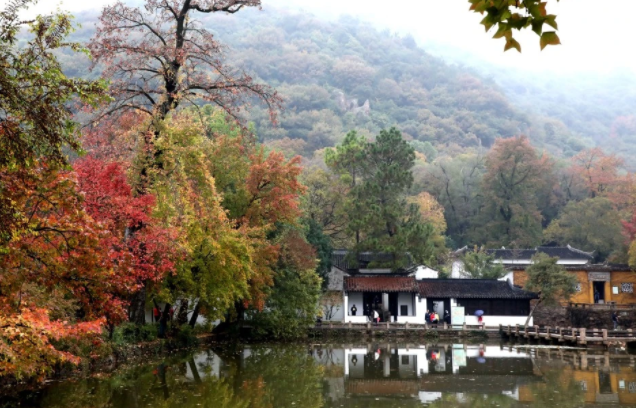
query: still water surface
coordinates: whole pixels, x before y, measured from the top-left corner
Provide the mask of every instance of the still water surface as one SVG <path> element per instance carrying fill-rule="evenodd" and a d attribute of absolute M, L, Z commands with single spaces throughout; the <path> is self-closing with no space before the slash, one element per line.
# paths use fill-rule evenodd
<path fill-rule="evenodd" d="M 107 407 L 118 408 L 164 407 L 257 408 L 384 407 L 388 408 L 431 407 L 559 407 L 636 406 L 636 383 L 635 356 L 622 352 L 560 350 L 503 345 L 425 344 L 376 344 L 243 346 L 215 348 L 119 371 L 112 375 L 54 384 L 22 401 L 21 406 L 53 408 Z"/>

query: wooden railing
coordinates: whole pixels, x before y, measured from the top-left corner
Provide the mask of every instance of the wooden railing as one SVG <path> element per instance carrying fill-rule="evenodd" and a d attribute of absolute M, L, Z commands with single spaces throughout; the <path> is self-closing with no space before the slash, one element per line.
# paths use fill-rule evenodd
<path fill-rule="evenodd" d="M 598 343 L 598 342 L 606 344 L 617 342 L 632 342 L 636 341 L 636 334 L 632 329 L 622 330 L 593 329 L 583 328 L 561 327 L 520 326 L 519 325 L 509 326 L 500 326 L 500 331 L 504 334 L 510 337 L 518 337 L 540 339 L 547 339 L 551 340 L 576 342 L 577 344 Z"/>

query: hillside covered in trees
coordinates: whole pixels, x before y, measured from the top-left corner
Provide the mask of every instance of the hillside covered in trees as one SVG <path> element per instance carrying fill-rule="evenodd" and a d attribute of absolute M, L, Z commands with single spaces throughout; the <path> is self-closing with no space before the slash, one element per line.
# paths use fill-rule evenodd
<path fill-rule="evenodd" d="M 251 10 L 231 16 L 221 14 L 198 16 L 202 23 L 226 46 L 227 60 L 249 72 L 257 80 L 275 87 L 285 101 L 285 111 L 280 116 L 278 126 L 272 126 L 267 113 L 256 105 L 247 113 L 260 140 L 289 154 L 300 154 L 310 159 L 316 150 L 337 144 L 349 130 L 354 129 L 369 136 L 395 125 L 416 149 L 431 159 L 439 152 L 455 153 L 481 147 L 489 148 L 496 138 L 526 134 L 535 146 L 543 148 L 559 157 L 568 157 L 593 144 L 593 140 L 576 137 L 559 119 L 528 113 L 526 109 L 518 109 L 493 81 L 485 79 L 469 69 L 450 65 L 419 48 L 413 38 L 398 36 L 352 18 L 342 18 L 337 21 L 325 21 L 308 14 L 275 9 L 269 6 L 260 11 Z M 80 40 L 89 40 L 96 16 L 85 14 L 77 17 L 84 27 L 73 36 Z M 64 61 L 70 75 L 86 75 L 88 63 L 75 58 Z"/>

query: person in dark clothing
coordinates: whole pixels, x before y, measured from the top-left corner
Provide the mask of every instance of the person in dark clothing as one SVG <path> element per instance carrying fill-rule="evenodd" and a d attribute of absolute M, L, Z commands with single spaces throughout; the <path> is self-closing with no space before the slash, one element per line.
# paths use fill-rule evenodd
<path fill-rule="evenodd" d="M 445 323 L 450 324 L 451 322 L 451 318 L 450 314 L 448 310 L 445 310 L 444 315 L 444 322 L 447 322 Z"/>
<path fill-rule="evenodd" d="M 600 296 L 599 292 L 595 289 L 594 294 L 594 303 L 598 303 L 600 298 Z"/>
<path fill-rule="evenodd" d="M 356 316 L 357 312 L 357 308 L 354 303 L 354 305 L 351 308 L 351 314 L 352 316 Z"/>
<path fill-rule="evenodd" d="M 371 309 L 370 305 L 367 303 L 365 306 L 364 313 L 365 315 L 368 319 L 370 321 L 372 320 Z"/>
<path fill-rule="evenodd" d="M 613 327 L 614 325 L 614 330 L 617 330 L 618 326 L 618 322 L 619 318 L 616 312 L 617 311 L 613 311 L 611 317 L 612 317 Z"/>

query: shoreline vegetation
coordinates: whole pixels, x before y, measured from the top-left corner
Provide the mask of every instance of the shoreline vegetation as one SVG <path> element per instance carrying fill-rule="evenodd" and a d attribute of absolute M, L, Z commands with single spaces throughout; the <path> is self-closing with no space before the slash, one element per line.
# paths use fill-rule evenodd
<path fill-rule="evenodd" d="M 304 332 L 293 338 L 282 340 L 277 338 L 251 335 L 249 331 L 215 334 L 199 326 L 193 331 L 189 331 L 187 336 L 174 330 L 172 337 L 161 339 L 157 337 L 158 324 L 147 324 L 140 327 L 125 325 L 117 329 L 114 340 L 106 341 L 99 354 L 86 351 L 86 355 L 76 352 L 83 359 L 79 365 L 65 364 L 53 368 L 45 379 L 23 379 L 0 382 L 0 400 L 14 396 L 24 392 L 37 391 L 53 383 L 70 380 L 114 375 L 118 372 L 142 363 L 146 364 L 196 350 L 233 347 L 250 344 L 260 345 L 279 344 L 313 345 L 318 344 L 328 345 L 332 344 L 366 342 L 413 342 L 420 343 L 453 341 L 469 344 L 476 344 L 495 341 L 493 337 L 484 332 L 478 331 L 464 333 L 452 330 L 444 331 L 433 329 L 426 331 L 409 332 L 388 330 L 384 331 L 363 330 L 354 332 L 346 332 L 335 329 L 327 332 L 310 327 Z"/>

